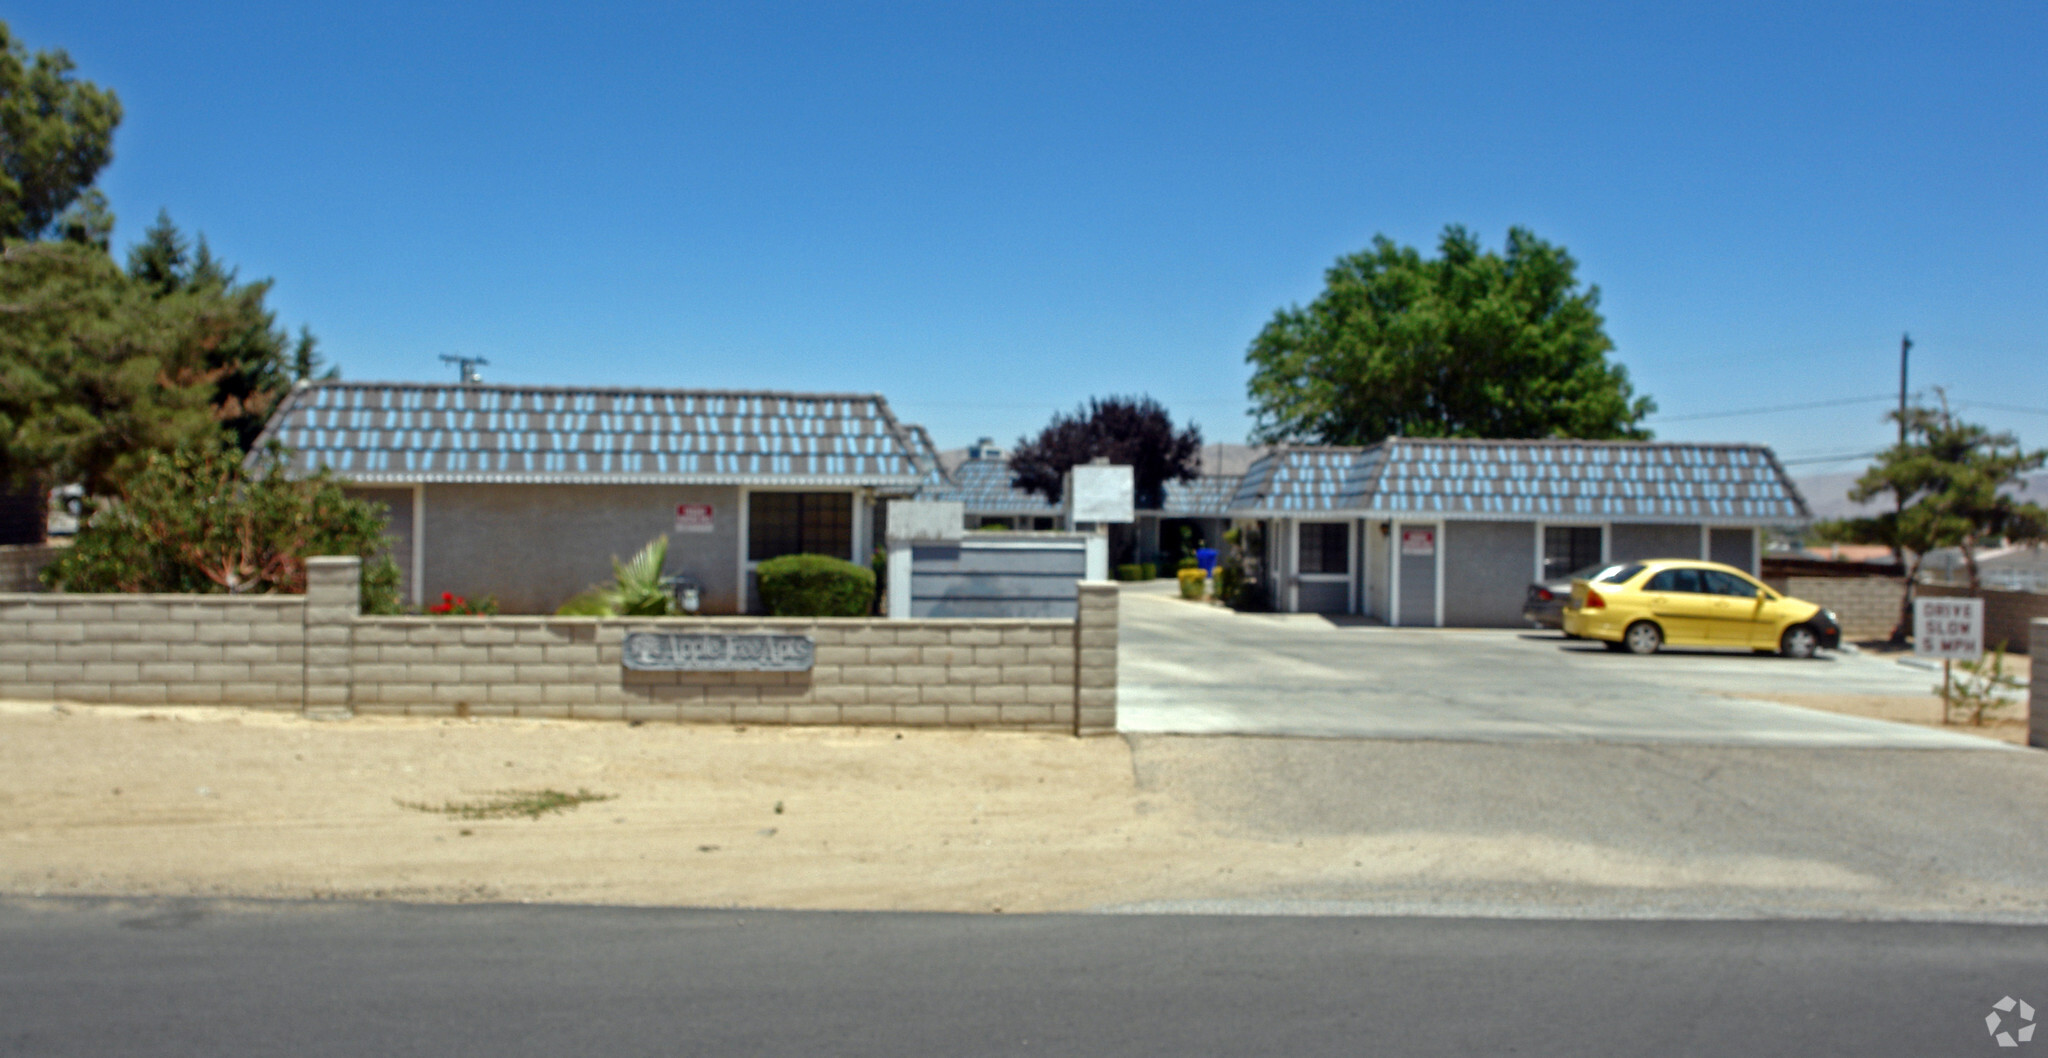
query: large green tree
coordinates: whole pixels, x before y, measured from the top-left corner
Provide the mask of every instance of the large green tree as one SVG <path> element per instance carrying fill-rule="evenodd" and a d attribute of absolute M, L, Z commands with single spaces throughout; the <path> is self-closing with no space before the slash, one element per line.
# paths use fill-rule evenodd
<path fill-rule="evenodd" d="M 92 187 L 97 175 L 112 160 L 112 135 L 123 114 L 115 93 L 71 76 L 74 66 L 65 51 L 38 51 L 32 57 L 4 22 L 0 22 L 0 241 L 26 241 L 65 233 L 84 241 L 103 240 L 110 227 L 103 199 Z"/>
<path fill-rule="evenodd" d="M 1607 359 L 1614 346 L 1604 330 L 1597 287 L 1581 288 L 1572 256 L 1521 227 L 1509 230 L 1505 253 L 1485 251 L 1474 233 L 1454 224 L 1445 229 L 1434 259 L 1378 236 L 1370 250 L 1340 258 L 1326 274 L 1326 290 L 1307 306 L 1283 309 L 1261 330 L 1246 356 L 1254 371 L 1248 385 L 1258 442 L 1371 444 L 1393 435 L 1420 437 L 1644 439 L 1650 433 L 1640 424 L 1656 407 L 1648 397 L 1635 397 L 1624 368 Z"/>
<path fill-rule="evenodd" d="M 1973 592 L 1982 588 L 1975 552 L 2001 541 L 2033 541 L 2048 538 L 2048 511 L 2015 495 L 2027 474 L 2048 464 L 2048 449 L 2026 451 L 2012 433 L 1995 432 L 1955 416 L 1938 389 L 1939 405 L 1917 405 L 1886 416 L 1906 426 L 1906 440 L 1881 451 L 1848 495 L 1858 503 L 1891 496 L 1897 509 L 1871 517 L 1825 522 L 1815 528 L 1822 540 L 1890 546 L 1906 564 L 1906 586 L 1893 639 L 1903 641 L 1911 624 L 1912 585 L 1928 551 L 1956 547 L 1964 560 Z"/>
<path fill-rule="evenodd" d="M 244 282 L 198 238 L 196 248 L 163 213 L 130 252 L 125 273 L 107 254 L 114 219 L 93 180 L 111 158 L 111 138 L 122 112 L 113 94 L 72 76 L 72 64 L 61 51 L 30 55 L 0 22 L 0 487 L 35 492 L 56 481 L 80 481 L 95 495 L 113 495 L 149 452 L 167 451 L 220 429 L 245 450 L 294 380 L 324 374 L 313 335 L 303 328 L 295 341 L 265 305 L 271 281 Z"/>

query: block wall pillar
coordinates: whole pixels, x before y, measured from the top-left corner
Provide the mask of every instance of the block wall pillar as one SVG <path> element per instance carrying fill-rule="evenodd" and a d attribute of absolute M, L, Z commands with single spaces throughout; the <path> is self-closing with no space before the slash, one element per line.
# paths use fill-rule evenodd
<path fill-rule="evenodd" d="M 351 556 L 324 556 L 308 558 L 305 618 L 305 665 L 303 709 L 307 712 L 352 711 L 352 656 L 354 627 L 360 612 L 360 591 L 361 559 Z"/>
<path fill-rule="evenodd" d="M 1080 736 L 1114 734 L 1116 729 L 1118 613 L 1118 587 L 1114 582 L 1086 580 L 1078 582 L 1078 609 L 1075 650 L 1075 734 Z"/>
<path fill-rule="evenodd" d="M 2048 680 L 2044 680 L 2044 674 L 2036 669 L 2029 680 L 2029 722 L 2028 745 L 2037 748 L 2048 749 Z M 2043 658 L 2048 658 L 2048 619 L 2037 618 L 2030 621 L 2030 658 L 2037 667 Z"/>

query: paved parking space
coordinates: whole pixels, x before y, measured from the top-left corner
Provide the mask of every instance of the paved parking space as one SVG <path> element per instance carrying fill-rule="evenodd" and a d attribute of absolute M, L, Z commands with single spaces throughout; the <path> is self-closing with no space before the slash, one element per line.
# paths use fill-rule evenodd
<path fill-rule="evenodd" d="M 1603 647 L 1539 631 L 1403 629 L 1340 623 L 1315 615 L 1244 615 L 1172 599 L 1170 581 L 1128 586 L 1122 596 L 1119 660 L 1119 729 L 1127 732 L 1493 741 L 1557 740 L 1603 742 L 2006 750 L 2012 748 L 1983 737 L 1729 697 L 1742 694 L 1926 695 L 1937 677 L 1888 659 L 1835 652 L 1804 662 L 1749 654 L 1667 652 L 1648 657 L 1608 653 Z"/>

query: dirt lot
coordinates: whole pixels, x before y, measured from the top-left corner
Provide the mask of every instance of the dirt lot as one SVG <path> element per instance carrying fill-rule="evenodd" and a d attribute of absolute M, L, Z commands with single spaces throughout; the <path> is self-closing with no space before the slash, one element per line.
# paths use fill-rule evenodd
<path fill-rule="evenodd" d="M 537 901 L 975 911 L 1054 910 L 1206 892 L 1215 876 L 1255 879 L 1341 854 L 1207 832 L 1185 815 L 1140 797 L 1125 741 L 1037 735 L 894 731 L 363 718 L 323 724 L 286 715 L 216 709 L 87 707 L 20 703 L 0 708 L 0 891 L 22 894 L 102 893 Z M 400 806 L 465 801 L 507 788 L 597 792 L 615 798 L 540 818 L 467 821 Z"/>

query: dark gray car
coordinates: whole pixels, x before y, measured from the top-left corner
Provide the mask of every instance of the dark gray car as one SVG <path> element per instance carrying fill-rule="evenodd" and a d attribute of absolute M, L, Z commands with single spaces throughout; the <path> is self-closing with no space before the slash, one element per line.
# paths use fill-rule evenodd
<path fill-rule="evenodd" d="M 1571 599 L 1571 587 L 1573 579 L 1591 579 L 1615 563 L 1596 563 L 1547 581 L 1532 583 L 1528 586 L 1523 614 L 1533 627 L 1562 630 L 1562 610 Z"/>

